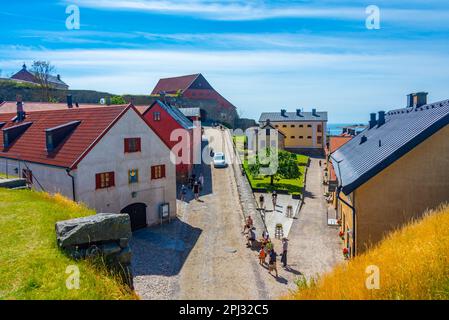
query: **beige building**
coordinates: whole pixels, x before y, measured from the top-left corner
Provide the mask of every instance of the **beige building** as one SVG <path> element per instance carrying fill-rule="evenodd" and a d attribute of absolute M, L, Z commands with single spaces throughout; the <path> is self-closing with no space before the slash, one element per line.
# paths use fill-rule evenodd
<path fill-rule="evenodd" d="M 262 113 L 262 114 L 259 120 L 260 125 L 262 126 L 268 122 L 275 128 L 282 132 L 285 137 L 285 149 L 309 149 L 324 150 L 326 143 L 327 112 L 317 112 L 316 109 L 312 109 L 312 112 L 304 112 L 299 109 L 294 112 L 288 112 L 283 109 L 279 112 Z"/>
<path fill-rule="evenodd" d="M 418 93 L 412 95 L 406 108 L 387 112 L 380 112 L 376 120 L 376 114 L 372 114 L 369 127 L 330 155 L 338 181 L 334 204 L 341 221 L 341 230 L 346 248 L 351 256 L 361 253 L 381 240 L 389 233 L 402 226 L 415 218 L 419 218 L 427 209 L 432 209 L 449 200 L 449 100 L 430 104 L 426 104 L 426 93 Z"/>

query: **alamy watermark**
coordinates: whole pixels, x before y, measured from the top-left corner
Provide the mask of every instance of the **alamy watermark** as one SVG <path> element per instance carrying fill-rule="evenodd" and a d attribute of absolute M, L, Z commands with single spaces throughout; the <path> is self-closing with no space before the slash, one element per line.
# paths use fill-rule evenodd
<path fill-rule="evenodd" d="M 69 15 L 66 19 L 65 25 L 68 30 L 79 30 L 80 28 L 80 10 L 78 6 L 74 5 L 70 5 L 66 7 L 65 13 Z"/>
<path fill-rule="evenodd" d="M 365 13 L 368 15 L 365 21 L 366 28 L 369 30 L 379 30 L 381 21 L 380 14 L 380 8 L 375 5 L 371 5 L 367 7 L 366 6 Z"/>
<path fill-rule="evenodd" d="M 380 289 L 380 270 L 378 266 L 374 265 L 370 265 L 366 267 L 365 272 L 368 276 L 365 281 L 365 285 L 368 290 L 375 290 Z"/>
<path fill-rule="evenodd" d="M 80 271 L 77 265 L 68 265 L 66 269 L 65 273 L 69 275 L 66 279 L 66 288 L 69 290 L 78 290 L 80 287 Z"/>

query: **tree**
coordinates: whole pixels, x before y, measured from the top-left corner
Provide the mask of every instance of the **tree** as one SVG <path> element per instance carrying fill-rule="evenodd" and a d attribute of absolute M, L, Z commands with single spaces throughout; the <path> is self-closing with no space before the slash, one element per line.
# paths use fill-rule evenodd
<path fill-rule="evenodd" d="M 42 100 L 46 102 L 50 102 L 50 90 L 52 87 L 50 81 L 49 81 L 51 73 L 53 73 L 55 69 L 53 65 L 48 61 L 34 61 L 31 70 L 37 83 L 38 83 L 41 89 Z"/>
<path fill-rule="evenodd" d="M 278 155 L 277 161 L 272 161 L 267 164 L 261 164 L 258 155 L 253 163 L 248 166 L 249 171 L 253 177 L 263 174 L 268 177 L 270 177 L 270 183 L 273 187 L 275 181 L 282 179 L 298 179 L 300 176 L 300 172 L 298 163 L 296 155 L 287 151 L 279 150 L 277 155 Z M 266 154 L 268 160 L 272 154 L 275 154 L 275 150 L 268 149 L 266 150 L 267 156 Z"/>
<path fill-rule="evenodd" d="M 110 101 L 111 105 L 121 105 L 126 104 L 126 103 L 125 99 L 121 96 L 112 96 Z"/>

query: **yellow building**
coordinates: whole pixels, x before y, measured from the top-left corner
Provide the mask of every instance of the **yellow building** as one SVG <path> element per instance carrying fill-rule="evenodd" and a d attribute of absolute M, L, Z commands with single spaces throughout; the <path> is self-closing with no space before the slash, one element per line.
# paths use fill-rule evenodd
<path fill-rule="evenodd" d="M 338 184 L 334 203 L 341 221 L 341 230 L 345 246 L 351 256 L 361 253 L 378 242 L 390 232 L 419 217 L 428 209 L 432 209 L 449 200 L 449 100 L 430 104 L 426 103 L 426 93 L 409 94 L 409 102 L 406 108 L 378 114 L 371 114 L 370 127 L 331 154 L 331 160 L 337 176 Z"/>
<path fill-rule="evenodd" d="M 316 109 L 312 109 L 312 112 L 303 112 L 299 109 L 294 112 L 288 112 L 283 109 L 279 112 L 262 113 L 259 122 L 262 127 L 267 122 L 269 123 L 285 135 L 285 139 L 284 143 L 286 149 L 314 149 L 323 150 L 326 145 L 326 134 L 327 112 L 317 112 Z"/>

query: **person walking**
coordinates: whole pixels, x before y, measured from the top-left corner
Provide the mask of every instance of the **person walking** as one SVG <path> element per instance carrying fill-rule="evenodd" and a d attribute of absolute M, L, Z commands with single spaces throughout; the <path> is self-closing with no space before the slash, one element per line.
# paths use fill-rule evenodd
<path fill-rule="evenodd" d="M 274 191 L 273 190 L 272 195 L 273 211 L 276 211 L 277 201 L 277 193 L 278 192 Z"/>
<path fill-rule="evenodd" d="M 262 193 L 259 197 L 259 201 L 260 209 L 264 210 L 264 197 Z"/>
<path fill-rule="evenodd" d="M 263 266 L 264 264 L 265 266 L 266 260 L 265 262 L 266 257 L 266 253 L 265 248 L 262 244 L 260 251 L 259 252 L 259 264 Z"/>
<path fill-rule="evenodd" d="M 198 182 L 195 182 L 193 187 L 194 197 L 195 195 L 195 200 L 199 201 L 197 200 L 199 200 L 199 194 L 200 190 L 198 189 L 200 189 L 199 184 Z"/>
<path fill-rule="evenodd" d="M 254 231 L 252 227 L 251 230 L 250 228 L 247 234 L 247 246 L 248 248 L 252 248 L 253 246 L 254 241 L 256 240 L 255 238 L 256 236 Z"/>
<path fill-rule="evenodd" d="M 283 238 L 282 241 L 283 251 L 281 261 L 282 264 L 283 262 L 283 267 L 286 268 L 287 268 L 287 258 L 288 244 L 288 240 L 287 238 Z"/>
<path fill-rule="evenodd" d="M 274 250 L 270 250 L 269 257 L 269 273 L 271 276 L 271 272 L 275 270 L 276 278 L 278 277 L 278 273 L 276 263 L 277 255 L 275 251 Z"/>
<path fill-rule="evenodd" d="M 182 183 L 181 190 L 181 194 L 180 199 L 181 201 L 185 201 L 186 193 L 187 193 L 187 189 L 185 185 L 183 184 Z"/>

